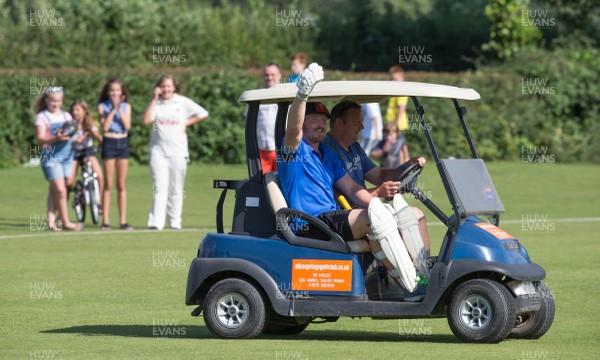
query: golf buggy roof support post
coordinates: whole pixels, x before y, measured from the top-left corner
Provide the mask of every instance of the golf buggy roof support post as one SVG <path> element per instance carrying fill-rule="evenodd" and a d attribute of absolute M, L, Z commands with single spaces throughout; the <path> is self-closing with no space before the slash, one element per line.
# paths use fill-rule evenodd
<path fill-rule="evenodd" d="M 446 173 L 441 162 L 435 145 L 432 138 L 428 125 L 425 120 L 425 112 L 423 108 L 416 97 L 412 96 L 411 98 L 415 106 L 416 111 L 419 116 L 420 121 L 428 143 L 435 161 L 439 174 L 452 207 L 454 214 L 454 220 L 447 219 L 445 223 L 451 233 L 451 237 L 443 242 L 440 254 L 440 260 L 446 263 L 448 263 L 460 224 L 460 219 L 458 209 L 458 205 L 454 196 Z"/>
<path fill-rule="evenodd" d="M 276 118 L 275 131 L 275 141 L 277 153 L 279 156 L 281 150 L 283 139 L 286 130 L 288 110 L 290 103 L 288 102 L 278 102 L 278 109 Z"/>
<path fill-rule="evenodd" d="M 460 105 L 457 99 L 453 98 L 452 100 L 461 123 L 462 128 L 467 140 L 472 155 L 475 159 L 479 158 L 477 154 L 473 140 L 467 125 L 465 117 L 467 113 L 467 108 L 464 106 L 460 106 Z M 491 222 L 496 226 L 499 226 L 500 218 L 500 214 L 495 214 L 490 217 Z"/>
<path fill-rule="evenodd" d="M 255 180 L 262 181 L 262 168 L 260 160 L 257 137 L 257 118 L 259 109 L 260 101 L 253 101 L 248 104 L 249 106 L 246 118 L 245 138 L 246 144 L 246 150 L 248 166 L 249 181 Z M 254 178 L 258 176 L 258 180 Z"/>
<path fill-rule="evenodd" d="M 467 114 L 467 110 L 465 106 L 461 107 L 459 104 L 457 99 L 452 99 L 453 102 L 464 132 L 472 154 L 474 158 L 478 158 L 472 138 L 469 131 L 466 123 L 465 116 Z"/>

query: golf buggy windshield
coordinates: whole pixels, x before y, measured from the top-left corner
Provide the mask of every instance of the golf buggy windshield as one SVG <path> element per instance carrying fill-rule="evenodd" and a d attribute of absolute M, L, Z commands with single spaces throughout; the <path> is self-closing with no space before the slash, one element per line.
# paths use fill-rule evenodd
<path fill-rule="evenodd" d="M 494 215 L 504 212 L 505 210 L 484 163 L 482 159 L 443 159 L 442 165 L 450 184 L 451 189 L 458 206 L 458 211 L 461 217 L 475 215 Z"/>

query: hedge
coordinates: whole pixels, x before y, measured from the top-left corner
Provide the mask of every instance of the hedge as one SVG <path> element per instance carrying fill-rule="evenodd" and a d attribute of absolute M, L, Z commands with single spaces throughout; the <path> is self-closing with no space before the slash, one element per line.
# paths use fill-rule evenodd
<path fill-rule="evenodd" d="M 556 59 L 548 59 L 549 53 L 541 51 L 522 53 L 512 65 L 490 66 L 474 72 L 452 73 L 411 72 L 407 74 L 407 81 L 419 81 L 475 88 L 481 95 L 481 101 L 463 102 L 469 111 L 466 117 L 472 131 L 480 157 L 490 160 L 517 160 L 531 152 L 550 155 L 558 162 L 588 161 L 600 162 L 600 126 L 598 120 L 600 109 L 600 61 L 597 50 L 577 51 L 563 50 Z M 133 110 L 133 124 L 130 140 L 133 161 L 147 163 L 150 128 L 141 124 L 141 115 L 151 97 L 153 85 L 161 73 L 173 73 L 182 84 L 182 93 L 206 107 L 211 114 L 208 120 L 193 127 L 188 133 L 191 160 L 212 163 L 241 163 L 245 159 L 243 105 L 237 102 L 242 91 L 262 87 L 260 70 L 250 71 L 227 69 L 172 68 L 110 71 L 101 69 L 93 72 L 65 69 L 53 71 L 5 71 L 0 74 L 0 111 L 3 115 L 0 128 L 0 167 L 14 166 L 27 161 L 29 157 L 29 146 L 36 146 L 31 103 L 40 88 L 38 84 L 46 81 L 65 88 L 65 110 L 75 98 L 82 98 L 92 105 L 96 104 L 99 91 L 109 77 L 121 77 L 129 88 Z M 443 156 L 464 157 L 470 152 L 450 101 L 424 98 L 422 102 L 436 142 Z M 411 104 L 409 108 L 410 129 L 406 133 L 412 154 L 430 154 Z M 387 79 L 386 73 L 344 73 L 337 71 L 325 71 L 328 80 L 353 79 Z"/>

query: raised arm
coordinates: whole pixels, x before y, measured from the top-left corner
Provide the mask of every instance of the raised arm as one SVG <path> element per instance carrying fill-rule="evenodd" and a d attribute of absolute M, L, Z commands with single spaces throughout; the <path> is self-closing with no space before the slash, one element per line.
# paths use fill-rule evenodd
<path fill-rule="evenodd" d="M 120 115 L 123 126 L 127 132 L 131 127 L 131 117 L 132 109 L 130 104 L 126 103 L 124 114 L 122 110 L 121 112 L 120 105 L 118 110 Z"/>
<path fill-rule="evenodd" d="M 323 68 L 316 63 L 312 63 L 304 70 L 296 84 L 298 88 L 298 91 L 296 97 L 292 103 L 288 116 L 288 120 L 286 132 L 284 140 L 284 145 L 286 152 L 290 152 L 296 149 L 302 140 L 302 130 L 307 99 L 315 85 L 324 78 Z"/>
<path fill-rule="evenodd" d="M 156 106 L 156 104 L 159 98 L 162 93 L 162 89 L 158 86 L 154 88 L 154 94 L 153 98 L 147 107 L 143 114 L 142 120 L 145 125 L 149 124 L 153 122 L 153 120 L 152 115 Z"/>
<path fill-rule="evenodd" d="M 107 132 L 113 120 L 114 116 L 114 109 L 110 111 L 108 115 L 106 117 L 104 114 L 104 110 L 102 104 L 98 104 L 98 110 L 99 120 L 101 124 L 103 131 L 103 132 Z"/>
<path fill-rule="evenodd" d="M 292 103 L 289 111 L 287 127 L 284 140 L 284 147 L 285 151 L 289 153 L 294 151 L 299 145 L 301 141 L 303 135 L 302 130 L 306 105 L 306 101 L 299 99 L 297 96 Z"/>

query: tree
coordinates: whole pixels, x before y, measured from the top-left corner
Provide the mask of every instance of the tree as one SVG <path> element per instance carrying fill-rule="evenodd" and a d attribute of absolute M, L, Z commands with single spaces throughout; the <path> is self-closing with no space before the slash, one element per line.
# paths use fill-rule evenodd
<path fill-rule="evenodd" d="M 501 59 L 507 59 L 512 57 L 521 49 L 535 42 L 542 37 L 542 33 L 537 28 L 535 15 L 530 9 L 529 0 L 491 0 L 485 9 L 485 14 L 488 18 L 490 22 L 490 41 L 482 46 L 482 50 L 492 52 Z"/>

